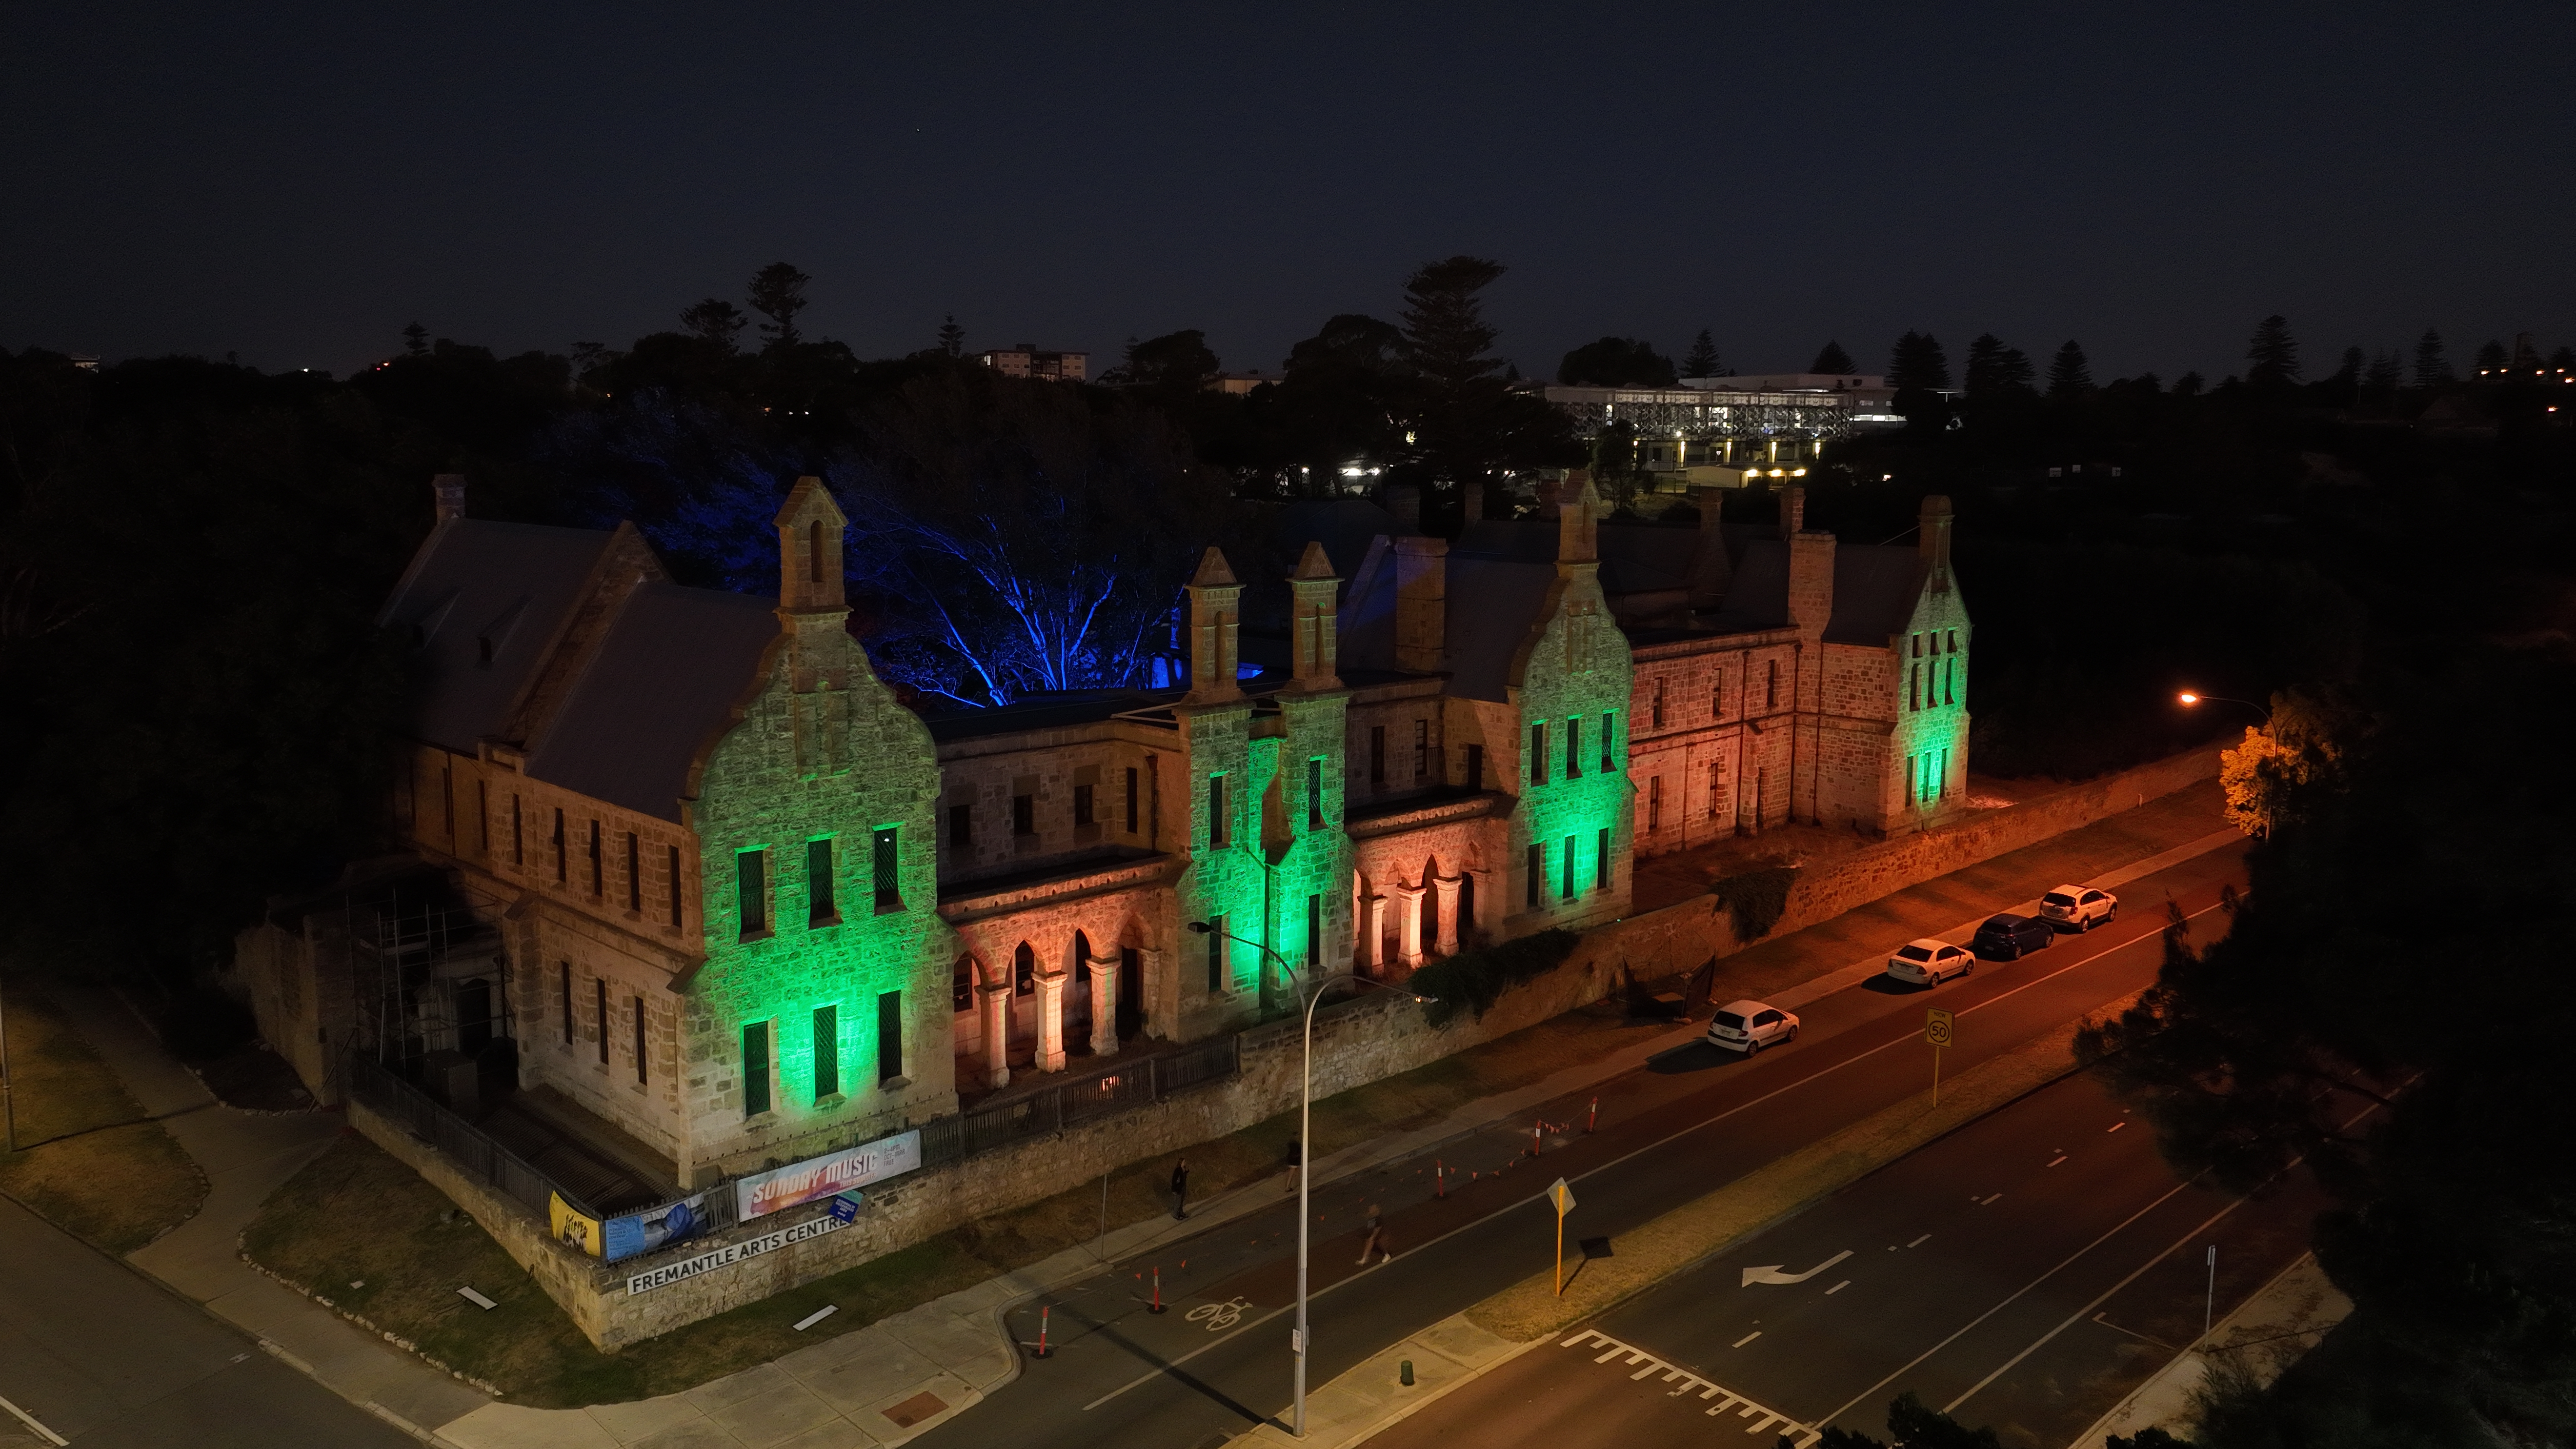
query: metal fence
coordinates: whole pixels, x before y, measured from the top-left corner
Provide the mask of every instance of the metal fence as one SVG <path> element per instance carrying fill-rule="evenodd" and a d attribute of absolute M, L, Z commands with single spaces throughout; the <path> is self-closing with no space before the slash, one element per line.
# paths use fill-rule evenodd
<path fill-rule="evenodd" d="M 560 1197 L 570 1208 L 586 1217 L 599 1217 L 581 1199 L 476 1127 L 366 1055 L 354 1053 L 347 1058 L 347 1093 L 433 1145 L 478 1179 L 522 1204 L 542 1220 L 550 1213 L 549 1197 Z"/>
<path fill-rule="evenodd" d="M 1240 1071 L 1240 1037 L 1231 1035 L 1086 1074 L 1010 1100 L 923 1124 L 923 1166 L 945 1166 L 990 1150 L 1160 1100 L 1191 1089 L 1233 1077 Z"/>

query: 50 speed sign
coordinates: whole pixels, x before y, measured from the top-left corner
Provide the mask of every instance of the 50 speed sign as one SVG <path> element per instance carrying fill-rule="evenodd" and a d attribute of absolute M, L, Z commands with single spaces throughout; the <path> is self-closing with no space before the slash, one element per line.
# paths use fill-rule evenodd
<path fill-rule="evenodd" d="M 1940 1009 L 1928 1009 L 1924 1036 L 1928 1043 L 1937 1047 L 1949 1045 L 1953 1039 L 1954 1016 L 1952 1012 Z"/>

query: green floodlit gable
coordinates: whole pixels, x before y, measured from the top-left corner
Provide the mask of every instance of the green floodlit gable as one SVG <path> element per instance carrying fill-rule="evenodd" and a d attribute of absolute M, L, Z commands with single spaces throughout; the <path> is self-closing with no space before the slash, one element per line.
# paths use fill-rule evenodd
<path fill-rule="evenodd" d="M 1630 894 L 1627 872 L 1634 810 L 1628 771 L 1628 719 L 1633 667 L 1628 641 L 1612 619 L 1591 563 L 1565 565 L 1550 591 L 1542 622 L 1515 660 L 1520 802 L 1513 816 L 1510 863 L 1514 887 L 1505 910 L 1527 916 L 1529 847 L 1545 848 L 1539 912 L 1566 920 L 1623 914 Z M 1544 780 L 1536 781 L 1531 767 L 1532 725 L 1547 724 Z M 1602 830 L 1610 831 L 1611 881 L 1600 881 L 1598 841 Z M 1573 839 L 1575 898 L 1562 899 L 1567 839 Z M 1574 775 L 1566 767 L 1569 734 L 1579 739 Z M 1603 769 L 1605 727 L 1612 769 Z"/>

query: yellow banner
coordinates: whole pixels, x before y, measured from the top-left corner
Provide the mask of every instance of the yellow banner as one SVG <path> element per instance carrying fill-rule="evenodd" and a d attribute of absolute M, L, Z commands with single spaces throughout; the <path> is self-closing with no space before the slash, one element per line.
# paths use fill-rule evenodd
<path fill-rule="evenodd" d="M 604 1245 L 601 1221 L 576 1212 L 556 1194 L 549 1194 L 549 1229 L 557 1240 L 595 1257 L 602 1256 Z"/>

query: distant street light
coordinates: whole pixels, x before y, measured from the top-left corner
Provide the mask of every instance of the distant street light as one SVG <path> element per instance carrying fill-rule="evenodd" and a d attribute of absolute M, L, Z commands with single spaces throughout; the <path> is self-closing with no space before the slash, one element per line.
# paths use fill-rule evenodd
<path fill-rule="evenodd" d="M 2229 697 L 2209 695 L 2188 691 L 2177 694 L 2178 702 L 2186 707 L 2195 707 L 2204 702 L 2230 703 L 2254 710 L 2269 726 L 2272 714 L 2261 706 L 2250 701 Z"/>
<path fill-rule="evenodd" d="M 1291 1434 L 1302 1439 L 1305 1433 L 1306 1371 L 1309 1349 L 1307 1300 L 1310 1240 L 1311 1132 L 1311 1056 L 1314 1013 L 1327 987 L 1346 980 L 1362 987 L 1381 987 L 1385 984 L 1353 971 L 1336 973 L 1311 982 L 1304 1008 L 1304 1020 L 1298 1172 L 1298 1210 L 1299 1228 L 1296 1285 L 1296 1315 L 1292 1343 L 1294 1389 Z M 1186 924 L 1193 933 L 1205 935 L 1219 930 L 1211 921 L 1193 921 Z M 1225 938 L 1254 946 L 1277 958 L 1279 953 L 1267 946 L 1223 931 Z M 1434 997 L 1408 992 L 1418 1004 L 1438 1000 Z M 1283 957 L 1281 968 L 1294 978 Z"/>

